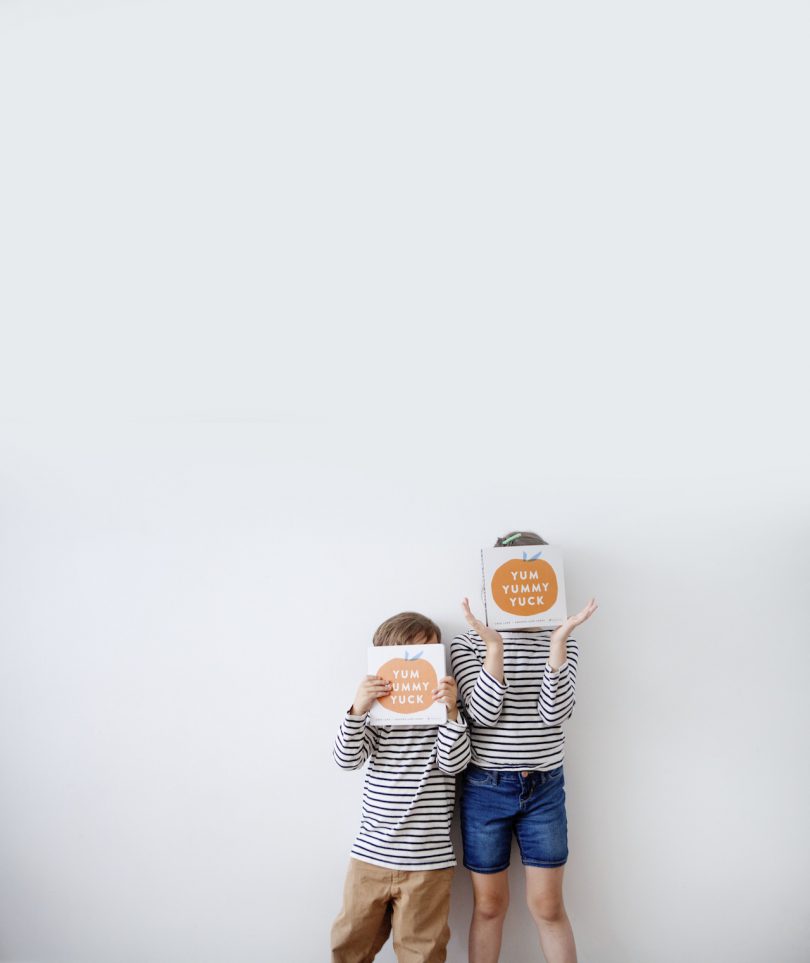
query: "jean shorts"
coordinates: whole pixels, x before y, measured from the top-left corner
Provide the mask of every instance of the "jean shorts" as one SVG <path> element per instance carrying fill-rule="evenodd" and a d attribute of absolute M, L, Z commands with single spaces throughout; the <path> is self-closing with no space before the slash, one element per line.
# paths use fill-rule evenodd
<path fill-rule="evenodd" d="M 464 867 L 474 872 L 488 874 L 499 872 L 509 867 L 513 833 L 517 837 L 523 865 L 539 867 L 557 867 L 565 864 L 568 858 L 567 827 L 563 766 L 547 771 L 531 771 L 525 777 L 519 772 L 504 772 L 471 765 L 464 772 L 460 804 Z"/>

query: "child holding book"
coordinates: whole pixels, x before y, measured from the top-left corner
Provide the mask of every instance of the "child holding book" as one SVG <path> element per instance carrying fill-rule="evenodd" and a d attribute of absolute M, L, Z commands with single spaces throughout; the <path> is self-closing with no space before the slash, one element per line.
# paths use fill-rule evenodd
<path fill-rule="evenodd" d="M 360 830 L 354 842 L 344 889 L 344 903 L 331 932 L 332 963 L 370 963 L 393 931 L 393 945 L 399 963 L 443 963 L 450 934 L 448 923 L 450 890 L 455 859 L 449 834 L 455 798 L 455 776 L 467 766 L 471 752 L 469 732 L 458 711 L 456 684 L 451 676 L 442 677 L 431 699 L 447 706 L 447 721 L 441 725 L 393 727 L 369 725 L 368 712 L 376 700 L 390 693 L 390 685 L 379 676 L 367 676 L 361 681 L 353 703 L 340 725 L 333 752 L 336 763 L 345 770 L 358 769 L 367 761 Z M 374 646 L 441 644 L 441 630 L 426 616 L 406 611 L 383 622 L 373 637 Z"/>
<path fill-rule="evenodd" d="M 469 940 L 469 963 L 495 963 L 499 959 L 503 925 L 509 903 L 508 871 L 513 835 L 517 838 L 526 874 L 526 895 L 547 963 L 576 963 L 575 941 L 562 896 L 563 873 L 568 853 L 563 764 L 564 752 L 563 724 L 574 710 L 579 647 L 570 634 L 597 610 L 595 599 L 555 631 L 527 629 L 498 632 L 476 619 L 466 598 L 462 606 L 470 631 L 455 638 L 451 645 L 452 665 L 470 727 L 473 760 L 463 776 L 460 805 L 464 864 L 472 873 L 474 907 Z M 537 534 L 513 532 L 497 540 L 496 546 L 547 545 Z"/>

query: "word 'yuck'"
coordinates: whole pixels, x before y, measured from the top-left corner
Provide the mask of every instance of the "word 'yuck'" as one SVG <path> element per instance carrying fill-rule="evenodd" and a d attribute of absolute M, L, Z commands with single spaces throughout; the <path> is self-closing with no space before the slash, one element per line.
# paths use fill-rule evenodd
<path fill-rule="evenodd" d="M 415 705 L 424 704 L 424 697 L 429 687 L 429 682 L 413 681 L 405 681 L 406 679 L 419 680 L 421 674 L 416 670 L 393 670 L 393 675 L 396 681 L 392 684 L 392 692 L 389 696 L 390 702 L 394 705 Z M 409 693 L 408 695 L 396 693 Z"/>
<path fill-rule="evenodd" d="M 505 595 L 528 595 L 528 598 L 516 597 L 507 598 L 514 609 L 517 605 L 521 607 L 545 604 L 543 595 L 534 593 L 548 592 L 550 583 L 538 582 L 518 585 L 501 585 Z M 512 577 L 517 579 L 519 575 L 521 579 L 531 578 L 530 573 L 518 572 L 512 572 Z"/>
<path fill-rule="evenodd" d="M 398 647 L 400 651 L 392 658 L 380 665 L 375 657 L 369 664 L 372 672 L 376 669 L 379 676 L 387 681 L 389 685 L 388 693 L 378 699 L 379 707 L 389 713 L 404 716 L 413 715 L 417 718 L 424 718 L 431 714 L 435 715 L 438 710 L 434 707 L 432 694 L 438 685 L 437 670 L 429 659 L 422 658 L 422 650 Z M 391 718 L 386 714 L 386 722 Z"/>

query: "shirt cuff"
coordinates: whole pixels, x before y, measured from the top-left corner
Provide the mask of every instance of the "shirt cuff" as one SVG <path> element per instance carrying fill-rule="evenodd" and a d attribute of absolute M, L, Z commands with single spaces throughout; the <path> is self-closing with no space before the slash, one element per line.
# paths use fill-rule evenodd
<path fill-rule="evenodd" d="M 556 675 L 563 671 L 562 670 L 567 668 L 569 664 L 567 658 L 556 670 L 551 668 L 550 663 L 546 662 L 545 667 L 546 671 L 551 674 Z"/>
<path fill-rule="evenodd" d="M 462 731 L 467 729 L 467 724 L 462 713 L 459 710 L 459 716 L 458 720 L 451 720 L 448 718 L 442 725 L 449 727 L 449 728 Z"/>
<path fill-rule="evenodd" d="M 361 715 L 352 715 L 350 709 L 346 711 L 346 713 L 343 720 L 352 724 L 364 724 L 368 716 L 368 712 Z"/>
<path fill-rule="evenodd" d="M 494 685 L 500 689 L 504 691 L 509 687 L 508 680 L 504 673 L 504 682 L 502 683 L 493 677 L 486 669 L 482 667 L 481 671 L 488 680 Z"/>

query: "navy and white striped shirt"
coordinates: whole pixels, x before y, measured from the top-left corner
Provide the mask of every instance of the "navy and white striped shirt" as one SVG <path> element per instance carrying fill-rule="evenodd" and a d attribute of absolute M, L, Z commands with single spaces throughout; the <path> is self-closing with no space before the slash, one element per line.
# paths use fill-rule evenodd
<path fill-rule="evenodd" d="M 347 714 L 342 721 L 332 753 L 338 765 L 345 770 L 359 769 L 368 758 L 363 797 L 361 827 L 350 852 L 353 858 L 393 869 L 416 870 L 442 869 L 457 865 L 449 833 L 455 798 L 455 776 L 468 765 L 471 752 L 469 729 L 461 718 L 438 726 L 380 727 L 369 725 L 366 717 Z"/>
<path fill-rule="evenodd" d="M 451 660 L 463 710 L 469 722 L 472 745 L 472 762 L 480 767 L 505 771 L 557 769 L 564 759 L 564 737 L 562 723 L 572 715 L 575 701 L 578 646 L 574 639 L 567 640 L 567 660 L 554 672 L 548 664 L 551 630 L 501 632 L 504 642 L 504 684 L 500 683 L 483 668 L 487 647 L 478 634 L 471 630 L 454 638 L 451 644 Z"/>

